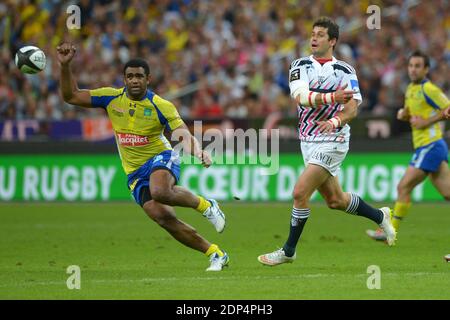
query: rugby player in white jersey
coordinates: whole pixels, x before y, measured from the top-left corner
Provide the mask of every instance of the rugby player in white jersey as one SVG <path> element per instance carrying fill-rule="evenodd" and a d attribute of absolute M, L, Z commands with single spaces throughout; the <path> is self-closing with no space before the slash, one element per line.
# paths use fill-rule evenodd
<path fill-rule="evenodd" d="M 395 231 L 390 221 L 390 209 L 386 207 L 379 209 L 373 208 L 366 203 L 356 194 L 343 192 L 338 180 L 337 175 L 349 149 L 350 128 L 348 124 L 357 114 L 357 108 L 362 101 L 355 69 L 348 64 L 335 58 L 333 52 L 339 37 L 339 27 L 329 18 L 323 17 L 314 23 L 310 41 L 312 55 L 295 60 L 290 64 L 289 79 L 291 96 L 297 103 L 299 121 L 298 126 L 301 149 L 305 164 L 305 169 L 298 179 L 293 191 L 293 197 L 294 203 L 291 217 L 289 237 L 283 247 L 276 251 L 259 256 L 257 260 L 263 264 L 272 266 L 284 263 L 293 262 L 296 257 L 296 247 L 305 224 L 310 214 L 309 201 L 313 193 L 317 190 L 324 198 L 329 208 L 344 211 L 351 214 L 365 217 L 375 222 L 386 232 L 388 245 L 393 245 L 396 237 Z"/>

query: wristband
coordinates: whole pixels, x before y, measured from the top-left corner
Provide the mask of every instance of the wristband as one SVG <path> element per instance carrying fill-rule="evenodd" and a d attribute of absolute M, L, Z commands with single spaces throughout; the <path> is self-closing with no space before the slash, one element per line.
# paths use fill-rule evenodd
<path fill-rule="evenodd" d="M 311 91 L 309 91 L 308 95 L 300 95 L 300 101 L 302 105 L 313 107 L 316 106 L 315 98 L 318 94 L 318 93 Z"/>
<path fill-rule="evenodd" d="M 299 103 L 304 106 L 308 106 L 312 107 L 316 106 L 315 97 L 320 93 L 309 91 L 309 90 L 307 86 L 309 85 L 305 84 L 301 86 L 297 89 L 297 90 L 293 92 L 292 97 L 296 100 L 299 96 Z"/>
<path fill-rule="evenodd" d="M 335 129 L 341 126 L 341 120 L 339 116 L 336 116 L 332 118 L 327 121 L 333 126 L 333 129 Z"/>
<path fill-rule="evenodd" d="M 321 97 L 322 99 L 323 104 L 334 104 L 335 102 L 335 92 L 332 92 L 328 93 L 322 93 Z"/>

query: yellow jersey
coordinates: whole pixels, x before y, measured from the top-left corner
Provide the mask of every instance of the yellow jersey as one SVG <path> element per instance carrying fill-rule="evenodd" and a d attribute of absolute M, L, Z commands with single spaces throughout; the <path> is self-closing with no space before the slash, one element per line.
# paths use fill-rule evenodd
<path fill-rule="evenodd" d="M 167 126 L 171 131 L 184 124 L 172 102 L 165 100 L 149 90 L 143 99 L 139 101 L 131 100 L 127 95 L 125 87 L 119 89 L 108 87 L 98 89 L 90 90 L 92 106 L 105 108 L 107 112 L 113 128 L 118 149 L 124 171 L 127 175 L 133 172 L 139 168 L 148 160 L 152 157 L 166 150 L 171 150 L 172 148 L 169 142 L 164 135 L 164 130 Z"/>
<path fill-rule="evenodd" d="M 444 93 L 435 85 L 425 78 L 421 83 L 410 83 L 407 88 L 405 96 L 405 107 L 409 112 L 410 116 L 418 116 L 427 119 L 435 115 L 449 105 L 449 101 Z M 412 128 L 413 141 L 414 149 L 427 145 L 442 138 L 442 130 L 438 122 L 424 129 L 417 129 L 413 127 Z"/>

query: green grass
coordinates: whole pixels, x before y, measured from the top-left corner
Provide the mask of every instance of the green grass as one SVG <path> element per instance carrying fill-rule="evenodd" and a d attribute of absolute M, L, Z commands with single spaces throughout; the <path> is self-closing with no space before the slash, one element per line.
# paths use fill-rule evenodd
<path fill-rule="evenodd" d="M 231 258 L 230 267 L 219 273 L 206 273 L 208 261 L 206 257 L 179 244 L 147 217 L 137 205 L 120 203 L 104 204 L 80 204 L 57 203 L 53 204 L 0 204 L 0 299 L 272 299 L 450 299 L 450 263 L 444 262 L 443 255 L 450 253 L 450 206 L 443 204 L 418 204 L 413 206 L 410 214 L 400 230 L 399 241 L 395 247 L 389 247 L 366 237 L 364 230 L 376 226 L 366 219 L 332 211 L 321 205 L 314 205 L 299 246 L 295 263 L 271 268 L 260 265 L 255 258 L 260 254 L 271 251 L 282 245 L 287 237 L 291 204 L 222 204 L 229 223 L 223 234 L 217 234 L 208 222 L 193 210 L 177 209 L 178 215 L 211 241 L 217 243 L 227 250 Z M 68 290 L 66 284 L 68 265 L 78 265 L 81 269 L 81 290 Z M 369 275 L 366 270 L 372 264 L 381 268 L 381 290 L 369 290 L 366 285 Z"/>

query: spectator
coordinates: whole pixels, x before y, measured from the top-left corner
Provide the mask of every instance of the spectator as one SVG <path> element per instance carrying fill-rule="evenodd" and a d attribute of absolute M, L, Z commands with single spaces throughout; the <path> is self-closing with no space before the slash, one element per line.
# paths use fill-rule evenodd
<path fill-rule="evenodd" d="M 338 56 L 352 64 L 359 73 L 360 85 L 365 100 L 361 107 L 362 111 L 371 114 L 387 114 L 402 104 L 403 91 L 408 81 L 405 72 L 406 56 L 415 49 L 421 49 L 431 56 L 430 78 L 449 94 L 450 84 L 448 76 L 450 57 L 448 37 L 450 24 L 448 16 L 450 2 L 441 0 L 409 2 L 393 0 L 378 1 L 383 15 L 381 30 L 369 30 L 366 26 L 366 8 L 357 0 L 291 1 L 243 0 L 234 1 L 180 0 L 161 1 L 139 0 L 80 0 L 82 30 L 70 34 L 78 49 L 75 71 L 82 87 L 90 87 L 109 84 L 122 85 L 120 71 L 124 63 L 132 57 L 141 56 L 147 59 L 150 65 L 152 78 L 152 89 L 163 97 L 189 85 L 197 88 L 198 92 L 189 91 L 181 97 L 183 117 L 221 116 L 225 114 L 231 117 L 264 117 L 277 110 L 295 116 L 291 101 L 286 97 L 288 90 L 287 81 L 288 63 L 296 57 L 307 54 L 308 46 L 307 40 L 311 27 L 311 22 L 320 15 L 329 15 L 340 24 L 341 32 Z M 0 118 L 50 118 L 55 119 L 102 115 L 99 111 L 82 111 L 67 107 L 57 94 L 59 74 L 55 74 L 55 46 L 67 36 L 65 3 L 55 0 L 12 0 L 0 3 Z M 47 55 L 47 69 L 39 75 L 23 76 L 12 64 L 16 49 L 28 44 L 40 46 Z"/>

